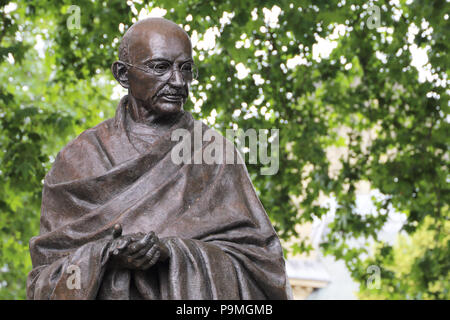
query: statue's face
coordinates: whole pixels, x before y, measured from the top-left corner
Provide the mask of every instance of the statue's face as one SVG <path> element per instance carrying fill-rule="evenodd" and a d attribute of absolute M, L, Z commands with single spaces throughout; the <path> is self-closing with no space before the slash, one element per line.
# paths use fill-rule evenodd
<path fill-rule="evenodd" d="M 190 83 L 184 79 L 183 74 L 179 71 L 181 66 L 187 62 L 193 62 L 192 57 L 192 48 L 189 38 L 180 30 L 162 25 L 151 28 L 140 27 L 135 29 L 129 47 L 129 60 L 132 65 L 142 67 L 147 70 L 150 70 L 162 62 L 172 64 L 172 68 L 167 74 L 171 74 L 170 79 L 166 76 L 159 76 L 151 72 L 149 73 L 135 67 L 128 67 L 128 81 L 130 92 L 136 100 L 140 100 L 142 104 L 147 110 L 151 110 L 159 114 L 173 114 L 181 111 L 187 99 L 189 87 Z M 174 64 L 177 68 L 174 71 Z"/>

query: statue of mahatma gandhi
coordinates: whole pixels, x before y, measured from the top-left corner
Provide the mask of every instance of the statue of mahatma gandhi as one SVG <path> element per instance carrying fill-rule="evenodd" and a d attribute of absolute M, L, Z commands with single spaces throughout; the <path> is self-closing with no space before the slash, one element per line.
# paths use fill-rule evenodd
<path fill-rule="evenodd" d="M 287 299 L 289 292 L 280 242 L 254 189 L 244 164 L 193 164 L 175 163 L 171 158 L 171 151 L 177 143 L 170 138 L 175 129 L 182 129 L 192 132 L 195 126 L 211 130 L 183 109 L 191 82 L 196 76 L 197 70 L 193 62 L 191 42 L 187 34 L 175 23 L 161 18 L 149 18 L 136 23 L 124 34 L 119 51 L 119 61 L 113 62 L 112 71 L 119 84 L 128 89 L 128 95 L 121 99 L 115 116 L 84 132 L 60 151 L 44 182 L 39 236 L 30 239 L 30 250 L 33 266 L 27 280 L 27 294 L 29 299 Z M 208 147 L 209 141 L 191 145 L 193 154 Z M 226 145 L 232 143 L 220 136 Z"/>

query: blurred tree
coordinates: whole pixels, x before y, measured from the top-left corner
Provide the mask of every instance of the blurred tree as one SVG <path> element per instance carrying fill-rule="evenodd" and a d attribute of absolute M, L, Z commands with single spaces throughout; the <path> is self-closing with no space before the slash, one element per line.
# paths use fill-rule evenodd
<path fill-rule="evenodd" d="M 379 271 L 380 281 L 378 285 L 374 282 L 367 286 L 362 286 L 358 296 L 362 299 L 437 299 L 450 300 L 450 294 L 449 285 L 450 281 L 450 266 L 448 261 L 449 253 L 450 229 L 450 221 L 446 221 L 437 229 L 432 225 L 443 223 L 427 215 L 422 223 L 410 237 L 400 235 L 397 242 L 392 249 L 379 244 L 376 249 L 373 259 L 364 261 L 365 265 L 370 268 L 369 263 L 378 263 L 371 266 L 378 265 L 382 266 Z"/>
<path fill-rule="evenodd" d="M 257 191 L 280 237 L 285 240 L 297 236 L 295 226 L 324 216 L 330 209 L 318 203 L 319 196 L 331 196 L 337 201 L 337 208 L 323 250 L 345 261 L 352 274 L 362 284 L 362 297 L 374 297 L 364 287 L 369 276 L 366 270 L 368 265 L 378 265 L 382 270 L 382 280 L 388 281 L 375 297 L 416 298 L 448 297 L 448 239 L 443 235 L 448 218 L 448 81 L 449 59 L 448 55 L 449 5 L 445 0 L 387 1 L 259 1 L 253 0 L 189 1 L 167 0 L 154 2 L 142 1 L 38 0 L 28 1 L 0 1 L 0 177 L 0 298 L 25 298 L 25 278 L 30 268 L 27 240 L 38 232 L 42 180 L 58 150 L 82 131 L 113 115 L 117 101 L 111 101 L 114 82 L 108 68 L 116 58 L 120 37 L 141 13 L 157 6 L 167 11 L 165 17 L 184 26 L 195 44 L 195 58 L 200 70 L 200 78 L 192 87 L 191 102 L 187 107 L 197 118 L 208 119 L 210 125 L 223 133 L 228 128 L 280 129 L 279 173 L 269 176 L 259 175 L 261 165 L 247 165 Z M 423 231 L 440 243 L 435 249 L 417 251 L 402 271 L 393 268 L 393 261 L 402 257 L 395 249 L 378 239 L 378 233 L 387 221 L 389 207 L 407 216 L 403 230 L 414 235 Z M 378 210 L 370 214 L 360 214 L 356 207 L 356 187 L 363 180 L 385 196 L 373 200 Z M 345 149 L 344 156 L 339 159 L 339 170 L 332 170 L 328 154 L 333 147 Z M 403 289 L 408 283 L 396 276 L 405 270 L 422 285 Z M 374 256 L 368 246 L 349 246 L 353 238 L 377 242 Z M 296 253 L 312 249 L 305 241 L 296 241 L 291 250 Z M 412 52 L 426 53 L 427 60 L 420 65 L 413 58 Z M 72 4 L 80 7 L 79 26 L 70 9 Z M 433 223 L 424 223 L 427 216 Z"/>

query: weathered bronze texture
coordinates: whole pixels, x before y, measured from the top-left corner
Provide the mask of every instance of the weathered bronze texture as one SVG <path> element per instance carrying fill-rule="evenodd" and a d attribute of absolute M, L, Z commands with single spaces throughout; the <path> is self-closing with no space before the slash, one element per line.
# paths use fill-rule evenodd
<path fill-rule="evenodd" d="M 177 24 L 161 18 L 149 18 L 136 23 L 128 30 L 121 43 L 118 61 L 113 64 L 112 71 L 119 83 L 130 93 L 121 99 L 115 116 L 84 132 L 60 151 L 44 182 L 41 215 L 40 235 L 29 240 L 33 267 L 28 277 L 27 292 L 29 299 L 287 299 L 286 278 L 281 245 L 264 209 L 256 194 L 244 164 L 175 164 L 171 159 L 171 150 L 178 143 L 171 140 L 171 133 L 180 127 L 192 133 L 196 124 L 204 131 L 210 129 L 183 109 L 189 90 L 189 65 L 181 66 L 192 62 L 192 47 L 188 36 Z M 203 142 L 201 146 L 192 146 L 193 153 L 202 151 L 209 142 Z M 151 73 L 154 69 L 161 70 L 161 74 Z M 166 61 L 166 65 L 154 66 L 162 61 Z M 230 145 L 229 141 L 223 138 L 224 145 Z"/>

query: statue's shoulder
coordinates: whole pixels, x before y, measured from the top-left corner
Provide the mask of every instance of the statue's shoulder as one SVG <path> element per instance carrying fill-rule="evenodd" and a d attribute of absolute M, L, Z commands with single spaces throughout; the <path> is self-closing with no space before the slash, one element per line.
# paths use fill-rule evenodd
<path fill-rule="evenodd" d="M 103 141 L 107 140 L 109 136 L 113 135 L 115 131 L 114 119 L 107 119 L 94 127 L 86 130 L 81 133 L 60 150 L 47 177 L 51 176 L 54 183 L 59 182 L 78 179 L 99 174 L 106 170 L 104 161 L 105 155 L 104 145 Z"/>
<path fill-rule="evenodd" d="M 69 155 L 78 155 L 86 149 L 92 149 L 97 151 L 96 145 L 102 142 L 98 140 L 104 140 L 109 135 L 113 135 L 115 131 L 114 123 L 114 119 L 111 118 L 106 120 L 91 128 L 87 129 L 81 133 L 75 138 L 71 141 L 62 149 L 61 148 L 60 154 Z"/>

